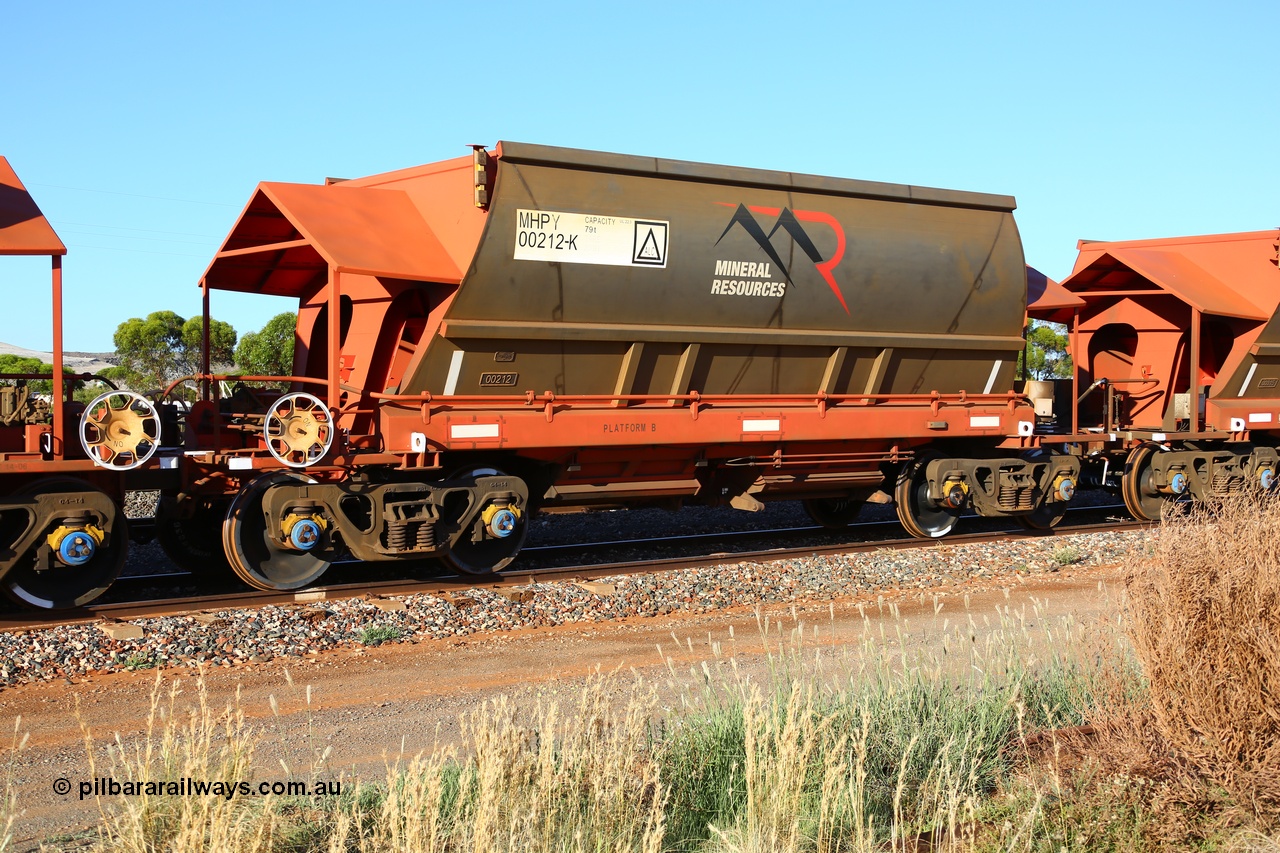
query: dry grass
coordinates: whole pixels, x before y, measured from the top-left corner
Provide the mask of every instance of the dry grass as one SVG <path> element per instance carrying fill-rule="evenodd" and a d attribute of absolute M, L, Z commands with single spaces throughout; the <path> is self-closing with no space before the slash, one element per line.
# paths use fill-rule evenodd
<path fill-rule="evenodd" d="M 5 771 L 2 792 L 0 796 L 0 853 L 4 853 L 11 848 L 14 841 L 14 826 L 23 813 L 19 806 L 15 778 L 15 766 L 19 753 L 26 748 L 29 738 L 29 732 L 22 732 L 22 716 L 15 717 L 12 737 L 8 748 L 9 758 Z"/>
<path fill-rule="evenodd" d="M 1273 498 L 1245 495 L 1209 507 L 1197 506 L 1163 525 L 1150 559 L 1132 567 L 1126 582 L 1129 597 L 1128 630 L 1149 685 L 1146 703 L 1132 709 L 1139 725 L 1149 717 L 1151 728 L 1138 745 L 1156 779 L 1198 793 L 1187 802 L 1199 810 L 1215 800 L 1228 812 L 1237 808 L 1264 829 L 1276 827 L 1280 820 L 1280 535 L 1280 507 Z"/>
<path fill-rule="evenodd" d="M 813 627 L 761 624 L 773 647 L 769 677 L 759 680 L 744 673 L 731 649 L 690 672 L 685 684 L 702 686 L 681 695 L 678 722 L 660 732 L 661 752 L 673 773 L 667 849 L 727 853 L 957 849 L 1022 849 L 1028 833 L 1044 824 L 1044 797 L 1028 799 L 1017 822 L 993 818 L 989 804 L 1003 782 L 1028 764 L 1018 745 L 1030 731 L 1080 721 L 1092 705 L 1089 683 L 1099 677 L 1093 670 L 1114 664 L 1105 653 L 1086 666 L 1056 651 L 1082 648 L 1088 633 L 1070 619 L 1046 618 L 1041 602 L 1024 609 L 999 608 L 996 613 L 950 612 L 937 597 L 933 614 L 914 626 L 890 604 L 867 611 L 861 646 L 823 646 Z"/>
<path fill-rule="evenodd" d="M 1010 746 L 1029 728 L 1080 716 L 1082 680 L 1042 650 L 1073 645 L 1074 625 L 1019 610 L 987 615 L 945 613 L 939 599 L 932 619 L 916 629 L 887 606 L 888 631 L 867 619 L 864 644 L 851 649 L 815 643 L 813 627 L 760 624 L 774 650 L 765 677 L 747 675 L 734 655 L 721 655 L 668 687 L 663 706 L 655 685 L 608 676 L 591 679 L 568 705 L 541 700 L 523 706 L 503 697 L 462 718 L 462 741 L 390 765 L 384 784 L 351 784 L 341 799 L 296 801 L 281 798 L 122 796 L 100 800 L 103 829 L 96 846 L 101 851 L 291 850 L 372 851 L 637 851 L 826 853 L 975 845 L 985 801 L 1012 769 Z M 158 678 L 152 691 L 149 730 L 135 741 L 111 743 L 106 766 L 90 774 L 132 780 L 200 779 L 261 780 L 252 758 L 261 734 L 248 728 L 237 699 L 219 710 L 199 680 L 191 696 Z M 328 750 L 306 733 L 285 746 L 316 776 Z M 1001 844 L 1020 836 L 1015 828 L 996 834 Z M 86 730 L 89 755 L 98 754 Z"/>
<path fill-rule="evenodd" d="M 473 851 L 477 853 L 580 853 L 609 850 L 657 853 L 662 840 L 665 796 L 656 762 L 639 746 L 647 742 L 653 699 L 640 685 L 617 701 L 615 680 L 597 678 L 588 683 L 570 707 L 540 702 L 523 709 L 504 697 L 463 718 L 462 747 L 445 747 L 389 767 L 385 786 L 348 784 L 341 798 L 183 796 L 123 793 L 98 799 L 102 827 L 94 850 L 139 853 L 218 850 L 251 853 L 282 850 L 383 851 Z M 280 778 L 254 767 L 253 756 L 262 734 L 248 727 L 238 698 L 219 711 L 211 702 L 203 678 L 197 680 L 193 702 L 183 704 L 181 681 L 166 683 L 158 676 L 152 690 L 148 729 L 135 743 L 117 739 L 108 746 L 107 766 L 97 767 L 94 738 L 84 726 L 91 775 L 146 782 L 185 779 L 255 782 Z M 309 776 L 313 783 L 329 754 L 309 736 L 297 749 L 312 760 Z"/>
<path fill-rule="evenodd" d="M 107 749 L 107 766 L 99 767 L 92 730 L 81 716 L 91 778 L 109 777 L 121 783 L 178 780 L 253 780 L 253 753 L 259 736 L 247 727 L 237 692 L 235 700 L 219 711 L 212 704 L 202 675 L 196 682 L 195 704 L 187 707 L 179 703 L 183 683 L 177 679 L 166 685 L 159 672 L 153 684 L 146 732 L 137 741 L 126 742 L 117 734 Z M 174 796 L 145 792 L 98 798 L 102 833 L 95 850 L 140 853 L 216 850 L 237 853 L 272 850 L 277 827 L 271 811 L 255 809 L 242 797 L 202 796 Z"/>
<path fill-rule="evenodd" d="M 454 747 L 441 748 L 388 769 L 386 796 L 371 821 L 357 800 L 339 819 L 329 840 L 329 850 L 392 851 L 473 851 L 477 853 L 584 853 L 591 851 L 657 853 L 661 848 L 665 796 L 656 763 L 643 749 L 653 706 L 651 694 L 641 686 L 620 702 L 611 693 L 619 684 L 599 677 L 586 684 L 574 705 L 564 709 L 557 703 L 538 702 L 524 709 L 503 697 L 462 718 L 465 760 Z"/>

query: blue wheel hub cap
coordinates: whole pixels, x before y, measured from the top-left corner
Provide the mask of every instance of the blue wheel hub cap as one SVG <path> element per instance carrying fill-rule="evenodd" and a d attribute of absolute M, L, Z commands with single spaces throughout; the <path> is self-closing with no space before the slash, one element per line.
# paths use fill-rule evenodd
<path fill-rule="evenodd" d="M 1184 473 L 1180 472 L 1174 474 L 1170 480 L 1170 489 L 1176 494 L 1181 494 L 1185 492 L 1188 486 L 1188 481 L 1187 477 Z"/>
<path fill-rule="evenodd" d="M 70 566 L 80 566 L 90 561 L 96 553 L 97 544 L 93 537 L 83 531 L 75 531 L 66 535 L 61 541 L 58 548 L 58 554 L 61 561 Z"/>
<path fill-rule="evenodd" d="M 1070 479 L 1064 479 L 1060 484 L 1058 488 L 1058 494 L 1060 499 L 1064 501 L 1070 501 L 1074 496 L 1076 488 L 1074 481 Z"/>
<path fill-rule="evenodd" d="M 1263 490 L 1270 490 L 1274 484 L 1275 476 L 1273 469 L 1269 467 L 1265 467 L 1259 473 L 1259 484 Z"/>
<path fill-rule="evenodd" d="M 294 523 L 289 534 L 289 541 L 291 546 L 300 551 L 310 551 L 318 545 L 321 537 L 321 529 L 318 523 L 311 519 L 301 519 Z"/>
<path fill-rule="evenodd" d="M 509 509 L 504 508 L 497 511 L 490 520 L 488 526 L 490 533 L 497 538 L 507 538 L 514 532 L 517 522 L 517 516 Z"/>

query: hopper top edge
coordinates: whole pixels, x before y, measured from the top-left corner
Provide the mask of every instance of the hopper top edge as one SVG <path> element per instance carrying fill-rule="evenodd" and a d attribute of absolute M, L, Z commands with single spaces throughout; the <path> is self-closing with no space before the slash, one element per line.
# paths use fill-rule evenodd
<path fill-rule="evenodd" d="M 1011 212 L 1017 207 L 1013 196 L 934 188 L 759 169 L 718 165 L 698 162 L 647 157 L 506 141 L 500 141 L 496 148 L 498 159 L 512 162 L 677 179 L 733 184 L 788 191 L 799 191 Z"/>

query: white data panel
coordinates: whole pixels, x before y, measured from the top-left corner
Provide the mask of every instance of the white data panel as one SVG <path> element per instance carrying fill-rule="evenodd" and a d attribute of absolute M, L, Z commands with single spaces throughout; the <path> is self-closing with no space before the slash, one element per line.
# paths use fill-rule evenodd
<path fill-rule="evenodd" d="M 667 264 L 670 225 L 668 221 L 551 211 L 518 209 L 514 243 L 514 259 L 619 266 L 665 268 Z"/>

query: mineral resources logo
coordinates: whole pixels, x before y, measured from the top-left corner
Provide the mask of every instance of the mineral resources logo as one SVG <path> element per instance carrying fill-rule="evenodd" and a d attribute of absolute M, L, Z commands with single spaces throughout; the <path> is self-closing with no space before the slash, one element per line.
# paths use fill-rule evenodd
<path fill-rule="evenodd" d="M 788 234 L 827 283 L 847 315 L 850 311 L 832 272 L 842 259 L 847 244 L 842 225 L 831 215 L 823 212 L 747 205 L 739 203 L 725 229 L 716 242 L 717 246 L 736 225 L 743 229 L 767 256 L 772 263 L 759 263 L 744 261 L 717 260 L 711 292 L 715 294 L 748 296 L 783 297 L 787 285 L 792 283 L 791 273 L 770 240 L 780 230 Z M 816 223 L 830 227 L 836 235 L 836 247 L 830 258 L 825 260 L 801 222 Z M 757 217 L 777 217 L 767 234 Z M 775 270 L 781 276 L 781 280 L 772 278 Z M 735 206 L 731 203 L 717 202 L 724 206 Z"/>

